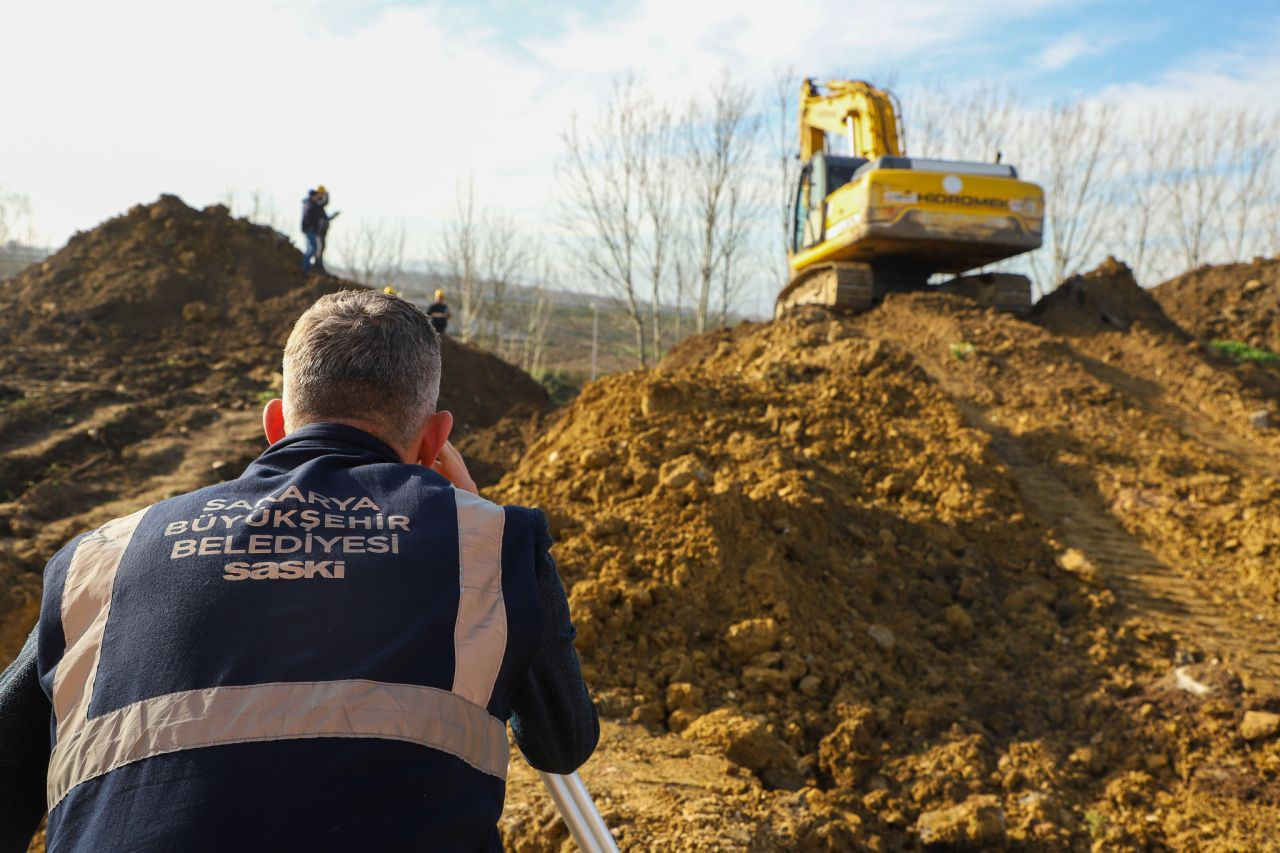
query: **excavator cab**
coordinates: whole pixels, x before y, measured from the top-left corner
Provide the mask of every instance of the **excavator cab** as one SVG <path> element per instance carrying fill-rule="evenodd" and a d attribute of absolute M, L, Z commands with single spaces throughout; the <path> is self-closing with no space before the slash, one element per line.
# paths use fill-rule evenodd
<path fill-rule="evenodd" d="M 801 158 L 803 163 L 794 197 L 789 257 L 792 277 L 777 299 L 775 315 L 799 304 L 817 304 L 840 310 L 866 310 L 888 291 L 923 290 L 937 273 L 960 274 L 1040 247 L 1044 211 L 1043 192 L 1037 185 L 1019 180 L 1015 169 L 1007 164 L 933 160 L 907 157 L 892 96 L 861 81 L 834 81 L 824 91 L 806 79 L 800 105 Z M 967 293 L 1002 310 L 1024 312 L 1031 307 L 1030 281 L 1022 275 L 979 273 L 942 282 L 945 289 Z M 843 138 L 848 154 L 833 153 L 833 141 Z"/>
<path fill-rule="evenodd" d="M 830 155 L 819 151 L 802 169 L 794 201 L 794 227 L 790 249 L 793 254 L 823 241 L 826 233 L 826 201 L 829 194 L 852 181 L 856 172 L 870 161 L 864 158 Z"/>

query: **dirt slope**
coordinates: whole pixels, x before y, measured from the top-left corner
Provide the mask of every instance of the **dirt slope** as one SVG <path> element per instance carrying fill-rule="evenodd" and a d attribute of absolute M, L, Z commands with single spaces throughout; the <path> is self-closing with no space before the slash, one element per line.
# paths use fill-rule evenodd
<path fill-rule="evenodd" d="M 0 284 L 0 595 L 0 658 L 10 659 L 34 621 L 39 601 L 39 572 L 56 547 L 77 532 L 158 499 L 236 475 L 263 447 L 258 415 L 264 400 L 278 393 L 281 347 L 294 320 L 318 295 L 356 285 L 330 277 L 302 275 L 299 252 L 273 230 L 231 218 L 220 205 L 198 212 L 169 195 L 76 236 L 56 256 Z M 503 466 L 524 435 L 501 419 L 514 416 L 521 424 L 548 406 L 544 391 L 526 374 L 491 356 L 445 338 L 442 406 L 455 412 L 462 448 L 474 440 Z M 478 473 L 485 474 L 486 453 L 477 458 Z"/>
<path fill-rule="evenodd" d="M 1170 316 L 1198 337 L 1206 340 L 1219 339 L 1240 341 L 1275 352 L 1280 352 L 1280 259 L 1258 259 L 1252 263 L 1202 267 L 1169 280 L 1153 289 L 1153 294 Z"/>
<path fill-rule="evenodd" d="M 1260 827 L 1280 818 L 1276 744 L 1256 752 L 1234 735 L 1247 709 L 1280 708 L 1263 684 L 1246 691 L 1214 654 L 1239 662 L 1241 648 L 1132 609 L 1122 570 L 1241 585 L 1212 616 L 1246 632 L 1246 615 L 1275 613 L 1271 518 L 1259 512 L 1276 496 L 1274 482 L 1223 452 L 1211 454 L 1107 380 L 1109 354 L 1071 355 L 1076 343 L 1032 324 L 974 309 L 957 296 L 897 296 L 864 318 L 837 321 L 816 313 L 690 340 L 653 372 L 613 376 L 591 385 L 500 485 L 501 497 L 553 508 L 562 572 L 569 586 L 588 676 L 604 713 L 632 734 L 608 741 L 585 775 L 609 803 L 625 846 L 659 849 L 908 848 L 932 839 L 988 845 L 1187 844 L 1202 837 L 1262 839 Z M 704 814 L 699 797 L 718 801 L 715 820 L 652 820 L 652 778 L 680 775 L 664 760 L 637 765 L 635 755 L 671 749 L 676 763 L 709 750 L 740 765 L 739 790 L 716 792 L 695 776 L 683 814 Z M 508 841 L 518 850 L 556 849 L 523 802 L 507 820 Z M 1170 327 L 1161 329 L 1162 356 L 1178 373 L 1199 364 Z M 1240 439 L 1230 406 L 1221 419 L 1199 418 L 1195 425 L 1226 443 Z M 1208 365 L 1211 376 L 1171 395 L 1177 400 L 1236 387 Z M 1190 703 L 1174 671 L 1212 683 L 1212 700 Z M 1193 509 L 1170 525 L 1148 506 L 1189 500 Z M 1144 428 L 1154 457 L 1116 458 Z M 1131 320 L 1120 336 L 1148 346 L 1146 326 Z M 1213 501 L 1210 523 L 1201 528 L 1194 501 Z M 1220 772 L 1236 787 L 1224 796 L 1209 794 Z M 1271 440 L 1254 460 L 1280 460 Z M 1188 553 L 1212 561 L 1184 565 Z"/>
<path fill-rule="evenodd" d="M 1246 712 L 1280 712 L 1280 667 L 1259 626 L 1274 625 L 1280 603 L 1275 570 L 1278 440 L 1249 426 L 1246 413 L 1269 402 L 1226 365 L 1202 355 L 1117 264 L 1074 282 L 1030 324 L 943 295 L 896 296 L 861 319 L 835 320 L 818 313 L 703 337 L 683 344 L 656 372 L 624 374 L 591 385 L 499 487 L 502 497 L 555 508 L 561 565 L 582 634 L 579 644 L 602 710 L 620 726 L 587 770 L 626 846 L 663 849 L 908 848 L 930 841 L 1039 847 L 1257 846 L 1280 815 L 1279 748 L 1240 739 Z M 552 814 L 524 775 L 505 830 L 515 849 L 557 849 Z M 737 788 L 720 790 L 701 775 L 709 751 L 738 765 Z M 674 784 L 682 761 L 693 767 L 686 788 Z"/>

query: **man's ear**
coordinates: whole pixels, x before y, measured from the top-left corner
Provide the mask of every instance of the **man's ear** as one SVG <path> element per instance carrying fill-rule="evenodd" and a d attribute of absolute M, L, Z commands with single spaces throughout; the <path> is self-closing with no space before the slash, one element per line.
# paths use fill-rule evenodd
<path fill-rule="evenodd" d="M 427 467 L 432 467 L 449 437 L 453 424 L 453 415 L 447 411 L 441 411 L 432 415 L 424 421 L 420 430 L 416 458 L 417 463 Z"/>
<path fill-rule="evenodd" d="M 274 398 L 265 405 L 263 412 L 263 428 L 269 444 L 274 444 L 285 436 L 285 430 L 282 399 Z"/>

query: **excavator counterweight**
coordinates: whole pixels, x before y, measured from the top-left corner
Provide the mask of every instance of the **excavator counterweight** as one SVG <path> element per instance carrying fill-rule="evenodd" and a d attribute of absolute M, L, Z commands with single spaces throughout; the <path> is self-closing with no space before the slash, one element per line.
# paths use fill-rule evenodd
<path fill-rule="evenodd" d="M 863 81 L 832 81 L 822 89 L 808 79 L 802 86 L 799 111 L 800 152 L 803 163 L 795 193 L 789 255 L 791 278 L 776 300 L 776 316 L 797 305 L 817 304 L 838 310 L 860 311 L 869 308 L 887 292 L 925 289 L 937 273 L 961 274 L 1040 247 L 1044 213 L 1043 191 L 1037 185 L 1019 180 L 1015 169 L 1008 164 L 918 159 L 906 155 L 898 109 L 892 95 Z M 940 285 L 946 290 L 961 292 L 1001 309 L 1024 314 L 1031 306 L 1030 282 L 1024 277 L 1006 273 L 983 273 L 956 277 Z"/>

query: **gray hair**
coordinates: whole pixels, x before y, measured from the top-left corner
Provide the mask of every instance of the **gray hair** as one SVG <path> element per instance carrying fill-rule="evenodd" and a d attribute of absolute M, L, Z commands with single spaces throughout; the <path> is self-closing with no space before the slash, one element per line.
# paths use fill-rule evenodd
<path fill-rule="evenodd" d="M 286 343 L 283 362 L 285 415 L 292 428 L 326 420 L 356 420 L 380 426 L 394 443 L 411 444 L 424 419 L 434 412 L 440 387 L 441 365 L 439 337 L 426 314 L 401 298 L 370 290 L 351 290 L 324 295 L 299 317 Z"/>

